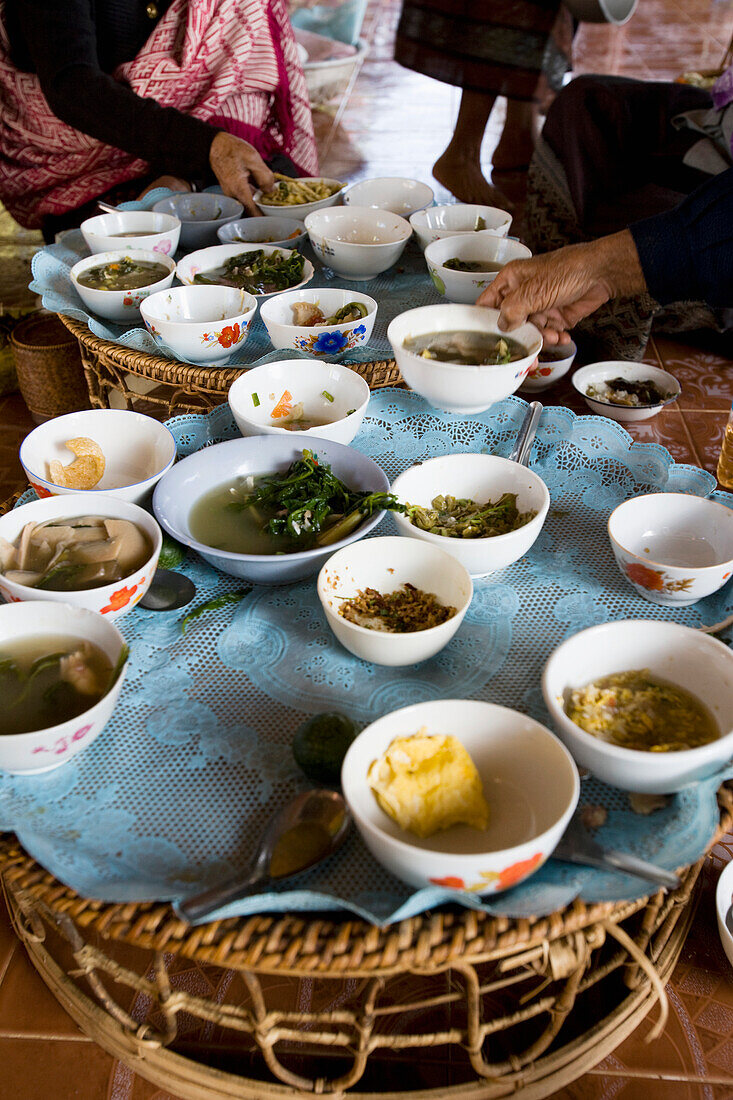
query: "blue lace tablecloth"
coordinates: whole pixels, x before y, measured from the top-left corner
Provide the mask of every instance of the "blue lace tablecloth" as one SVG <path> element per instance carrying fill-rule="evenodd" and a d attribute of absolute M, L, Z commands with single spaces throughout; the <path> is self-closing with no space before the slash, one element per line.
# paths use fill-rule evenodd
<path fill-rule="evenodd" d="M 605 527 L 608 511 L 631 495 L 661 489 L 708 495 L 733 508 L 732 495 L 713 492 L 715 480 L 699 468 L 677 465 L 661 446 L 636 443 L 613 421 L 549 407 L 543 413 L 531 464 L 549 486 L 552 502 L 545 528 L 526 559 L 476 584 L 474 601 L 452 644 L 430 662 L 405 670 L 369 666 L 341 649 L 326 626 L 316 601 L 314 580 L 284 588 L 255 587 L 241 602 L 201 616 L 182 633 L 183 611 L 158 613 L 137 609 L 118 624 L 132 647 L 129 674 L 111 722 L 90 748 L 53 774 L 0 778 L 0 824 L 15 831 L 26 850 L 58 878 L 83 895 L 111 901 L 178 899 L 246 867 L 269 816 L 306 783 L 291 760 L 290 741 L 305 713 L 338 708 L 365 722 L 404 704 L 440 697 L 473 697 L 513 707 L 547 723 L 539 677 L 547 656 L 565 637 L 595 623 L 626 617 L 670 619 L 695 627 L 720 621 L 733 611 L 732 585 L 691 607 L 672 610 L 646 602 L 621 578 L 610 551 Z M 549 861 L 527 882 L 490 901 L 437 888 L 415 892 L 382 870 L 354 833 L 341 851 L 296 886 L 241 901 L 221 914 L 344 909 L 384 924 L 451 900 L 497 914 L 520 916 L 552 912 L 579 895 L 587 901 L 633 899 L 646 891 L 639 879 Z M 512 397 L 471 420 L 435 411 L 410 391 L 384 390 L 373 395 L 364 426 L 353 445 L 374 457 L 391 478 L 418 460 L 460 450 L 508 454 L 526 404 Z M 583 781 L 580 805 L 605 806 L 609 817 L 594 835 L 605 845 L 624 848 L 671 868 L 695 861 L 716 829 L 719 776 L 681 792 L 648 817 L 632 812 L 627 795 L 591 779 Z M 237 433 L 226 405 L 205 417 L 179 417 L 169 422 L 182 455 Z M 197 603 L 242 587 L 241 582 L 218 573 L 192 554 L 183 568 L 198 586 Z"/>

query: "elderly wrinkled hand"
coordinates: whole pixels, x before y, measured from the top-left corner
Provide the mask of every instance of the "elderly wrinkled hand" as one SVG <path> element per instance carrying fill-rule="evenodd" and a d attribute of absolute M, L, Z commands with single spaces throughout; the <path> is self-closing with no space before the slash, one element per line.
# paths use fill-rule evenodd
<path fill-rule="evenodd" d="M 275 179 L 273 174 L 254 147 L 247 142 L 221 130 L 214 138 L 211 145 L 209 157 L 211 167 L 225 194 L 236 199 L 242 203 L 249 214 L 259 217 L 260 213 L 253 200 L 251 181 L 258 187 L 264 190 L 270 190 L 274 185 Z"/>

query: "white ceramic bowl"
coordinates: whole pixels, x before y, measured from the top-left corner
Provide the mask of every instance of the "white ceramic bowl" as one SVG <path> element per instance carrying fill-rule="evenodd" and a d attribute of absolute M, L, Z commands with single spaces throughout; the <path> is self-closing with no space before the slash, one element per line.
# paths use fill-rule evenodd
<path fill-rule="evenodd" d="M 300 246 L 308 236 L 303 221 L 295 218 L 274 216 L 266 221 L 259 217 L 248 217 L 229 222 L 219 228 L 217 235 L 220 243 L 235 243 L 268 244 L 293 249 Z"/>
<path fill-rule="evenodd" d="M 571 340 L 569 344 L 546 346 L 541 351 L 537 361 L 530 370 L 522 384 L 522 390 L 529 392 L 539 392 L 549 387 L 566 375 L 570 369 L 577 353 L 577 347 Z"/>
<path fill-rule="evenodd" d="M 454 258 L 464 261 L 473 261 L 504 265 L 514 260 L 531 258 L 532 252 L 519 241 L 497 236 L 490 232 L 484 231 L 453 237 L 443 237 L 431 242 L 425 249 L 425 258 L 429 273 L 438 292 L 452 302 L 467 304 L 474 304 L 479 295 L 496 277 L 499 271 L 458 271 L 444 266 L 447 260 Z"/>
<path fill-rule="evenodd" d="M 362 377 L 346 367 L 317 360 L 289 359 L 260 365 L 239 376 L 229 389 L 228 399 L 235 420 L 243 437 L 272 434 L 284 436 L 324 438 L 344 444 L 350 443 L 360 428 L 370 397 L 369 386 Z M 272 413 L 286 392 L 291 395 L 293 407 L 302 403 L 304 418 L 325 420 L 320 426 L 294 432 L 282 426 L 282 417 L 273 418 Z"/>
<path fill-rule="evenodd" d="M 725 766 L 733 755 L 733 652 L 721 642 L 700 631 L 670 622 L 646 620 L 628 620 L 605 623 L 579 632 L 560 645 L 547 660 L 542 679 L 543 694 L 555 727 L 577 762 L 605 782 L 625 790 L 658 793 L 672 793 L 693 782 L 712 775 Z M 567 691 L 583 687 L 602 676 L 642 669 L 647 669 L 656 677 L 690 692 L 707 706 L 722 733 L 719 739 L 696 748 L 675 752 L 648 752 L 624 748 L 601 740 L 579 728 L 565 713 L 564 704 Z"/>
<path fill-rule="evenodd" d="M 618 506 L 608 518 L 608 531 L 612 549 L 621 573 L 640 595 L 653 603 L 669 606 L 687 606 L 719 590 L 733 574 L 733 510 L 720 503 L 684 493 L 658 493 L 632 498 Z"/>
<path fill-rule="evenodd" d="M 349 546 L 334 554 L 324 565 L 318 577 L 317 591 L 329 626 L 340 643 L 355 656 L 371 663 L 393 667 L 417 664 L 434 656 L 446 646 L 458 630 L 471 601 L 473 590 L 471 579 L 464 567 L 441 549 L 424 543 L 415 545 L 397 537 L 372 538 Z M 402 634 L 377 631 L 350 622 L 339 613 L 342 603 L 368 587 L 385 594 L 396 590 L 409 582 L 422 591 L 434 594 L 442 604 L 456 608 L 456 614 L 443 623 L 425 630 Z"/>
<path fill-rule="evenodd" d="M 398 366 L 406 383 L 435 407 L 458 414 L 469 414 L 481 412 L 515 392 L 531 368 L 542 346 L 542 337 L 535 327 L 528 323 L 507 334 L 498 329 L 498 311 L 483 307 L 451 304 L 440 304 L 420 307 L 404 312 L 393 319 L 386 332 Z M 458 330 L 480 331 L 510 337 L 526 347 L 527 354 L 515 362 L 496 366 L 475 366 L 456 364 L 427 359 L 407 350 L 404 345 L 406 339 L 417 336 Z"/>
<path fill-rule="evenodd" d="M 524 880 L 550 857 L 572 816 L 578 800 L 579 780 L 576 767 L 568 751 L 547 728 L 521 713 L 486 702 L 450 699 L 416 704 L 393 712 L 368 725 L 349 747 L 342 768 L 342 788 L 357 827 L 369 850 L 390 872 L 416 888 L 435 886 L 484 894 L 498 893 Z M 468 751 L 482 779 L 490 814 L 487 831 L 459 825 L 422 839 L 400 828 L 380 807 L 366 781 L 369 767 L 397 737 L 414 735 L 424 727 L 428 734 L 454 734 Z"/>
<path fill-rule="evenodd" d="M 493 207 L 475 204 L 447 204 L 432 207 L 412 214 L 409 219 L 411 225 L 423 250 L 433 241 L 443 237 L 485 231 L 501 237 L 506 237 L 512 222 L 512 216 L 506 211 Z"/>
<path fill-rule="evenodd" d="M 138 526 L 150 539 L 151 552 L 147 560 L 136 570 L 120 580 L 95 588 L 76 591 L 57 591 L 43 590 L 22 585 L 10 580 L 0 572 L 0 594 L 8 601 L 37 601 L 42 600 L 67 603 L 100 613 L 111 621 L 128 613 L 139 601 L 150 586 L 162 545 L 162 535 L 158 524 L 149 513 L 137 505 L 98 492 L 87 492 L 63 496 L 56 496 L 32 502 L 11 510 L 0 517 L 0 536 L 13 544 L 26 524 L 90 515 L 129 520 Z"/>
<path fill-rule="evenodd" d="M 287 584 L 315 574 L 327 558 L 341 547 L 364 537 L 380 522 L 384 512 L 378 512 L 367 519 L 347 537 L 328 546 L 298 552 L 267 555 L 239 553 L 215 549 L 196 540 L 190 532 L 189 518 L 193 505 L 207 492 L 233 479 L 286 470 L 293 461 L 302 457 L 304 445 L 312 442 L 290 432 L 228 441 L 202 450 L 178 462 L 156 488 L 153 500 L 155 515 L 165 530 L 175 538 L 196 550 L 208 563 L 226 573 L 261 584 Z M 314 450 L 319 460 L 330 465 L 335 475 L 354 490 L 388 491 L 388 480 L 382 470 L 369 458 L 354 449 L 329 440 L 319 439 Z"/>
<path fill-rule="evenodd" d="M 0 736 L 0 769 L 13 774 L 29 775 L 47 772 L 60 766 L 89 746 L 102 730 L 111 716 L 125 676 L 125 668 L 105 696 L 89 709 L 75 718 L 41 730 L 24 734 Z M 33 601 L 0 606 L 0 646 L 19 641 L 24 638 L 44 635 L 73 637 L 97 645 L 106 655 L 114 668 L 119 660 L 125 641 L 106 616 L 66 603 L 46 601 Z"/>
<path fill-rule="evenodd" d="M 101 317 L 121 323 L 137 324 L 139 320 L 139 311 L 140 303 L 151 294 L 170 287 L 176 272 L 176 264 L 170 257 L 162 253 L 139 249 L 118 249 L 113 251 L 101 252 L 85 258 L 73 265 L 69 274 L 74 287 L 87 309 Z M 104 290 L 88 287 L 79 283 L 78 279 L 86 270 L 124 259 L 124 258 L 160 264 L 168 269 L 168 275 L 146 286 L 132 290 Z"/>
<path fill-rule="evenodd" d="M 92 253 L 118 250 L 125 247 L 157 252 L 171 256 L 178 247 L 181 228 L 180 220 L 171 214 L 149 211 L 121 211 L 94 216 L 82 222 L 80 228 L 86 244 Z"/>
<path fill-rule="evenodd" d="M 101 492 L 132 503 L 139 503 L 173 464 L 176 454 L 176 444 L 168 428 L 153 418 L 140 413 L 125 410 L 97 409 L 66 414 L 39 425 L 24 439 L 19 452 L 20 462 L 32 487 L 40 497 L 70 494 L 80 491 L 56 485 L 48 479 L 48 462 L 56 459 L 66 466 L 74 460 L 74 456 L 65 446 L 65 441 L 79 437 L 89 437 L 100 445 L 106 460 L 104 475 L 92 491 Z"/>
<path fill-rule="evenodd" d="M 681 387 L 673 375 L 661 369 L 644 364 L 620 360 L 599 362 L 581 368 L 574 373 L 571 380 L 574 387 L 581 394 L 592 411 L 620 422 L 636 422 L 649 419 L 656 415 L 667 405 L 675 401 L 681 393 Z M 655 404 L 635 407 L 616 404 L 587 396 L 589 386 L 603 383 L 620 377 L 632 381 L 652 381 L 660 391 L 671 396 Z"/>
<path fill-rule="evenodd" d="M 722 946 L 729 961 L 733 967 L 733 859 L 724 868 L 719 877 L 716 889 L 716 911 L 718 928 Z"/>
<path fill-rule="evenodd" d="M 324 177 L 300 177 L 306 182 L 324 183 L 334 185 L 338 184 L 339 189 L 326 198 L 311 202 L 286 205 L 272 205 L 262 201 L 262 190 L 254 191 L 253 198 L 260 211 L 267 216 L 291 216 L 303 220 L 311 212 L 336 205 L 342 201 L 343 191 L 345 184 L 340 181 Z"/>
<path fill-rule="evenodd" d="M 418 211 L 432 205 L 434 198 L 434 192 L 428 185 L 414 179 L 398 177 L 382 177 L 361 181 L 350 186 L 344 193 L 343 200 L 345 205 L 379 208 L 406 218 Z"/>
<path fill-rule="evenodd" d="M 610 23 L 616 25 L 623 25 L 630 19 L 636 8 L 638 0 L 568 0 L 567 7 L 573 17 L 581 22 L 602 23 Z"/>
<path fill-rule="evenodd" d="M 518 530 L 492 537 L 472 539 L 452 538 L 423 531 L 398 512 L 392 514 L 400 534 L 441 548 L 459 561 L 473 577 L 484 576 L 511 565 L 525 555 L 537 539 L 546 518 L 550 502 L 550 496 L 544 481 L 526 466 L 501 457 L 484 454 L 456 453 L 428 460 L 405 471 L 392 483 L 392 491 L 402 503 L 429 506 L 437 495 L 451 495 L 459 499 L 470 499 L 482 504 L 489 500 L 496 501 L 506 492 L 516 493 L 519 511 L 537 511 L 535 518 Z"/>
<path fill-rule="evenodd" d="M 356 281 L 371 279 L 394 265 L 401 255 L 412 232 L 409 224 L 405 219 L 387 211 L 353 206 L 310 213 L 305 220 L 311 245 L 321 261 L 345 279 Z"/>
<path fill-rule="evenodd" d="M 336 288 L 317 288 L 283 292 L 262 303 L 260 314 L 262 322 L 275 349 L 295 349 L 314 355 L 336 356 L 367 344 L 372 334 L 378 307 L 375 299 L 363 293 Z M 292 305 L 297 302 L 308 302 L 317 305 L 326 316 L 332 315 L 351 302 L 360 302 L 367 310 L 366 316 L 356 321 L 308 326 L 292 324 Z"/>
<path fill-rule="evenodd" d="M 141 304 L 140 311 L 144 324 L 157 343 L 164 343 L 185 360 L 203 364 L 223 363 L 246 342 L 257 307 L 257 301 L 254 296 L 236 288 L 221 286 L 192 285 L 172 288 L 152 295 Z"/>
<path fill-rule="evenodd" d="M 200 249 L 216 243 L 218 230 L 222 225 L 240 218 L 243 213 L 243 205 L 235 199 L 216 192 L 203 192 L 199 193 L 183 192 L 163 198 L 154 204 L 153 211 L 175 215 L 181 222 L 180 245 L 185 250 Z"/>
<path fill-rule="evenodd" d="M 220 267 L 231 257 L 261 250 L 270 255 L 275 252 L 290 253 L 295 250 L 280 248 L 276 246 L 263 244 L 241 244 L 231 243 L 219 245 L 193 252 L 183 258 L 177 265 L 176 273 L 179 280 L 185 285 L 194 285 L 194 279 L 197 274 L 209 275 L 212 270 Z M 305 258 L 302 281 L 287 289 L 293 290 L 305 286 L 314 277 L 314 268 L 311 262 Z M 283 291 L 274 291 L 269 294 L 258 294 L 253 296 L 259 301 Z"/>

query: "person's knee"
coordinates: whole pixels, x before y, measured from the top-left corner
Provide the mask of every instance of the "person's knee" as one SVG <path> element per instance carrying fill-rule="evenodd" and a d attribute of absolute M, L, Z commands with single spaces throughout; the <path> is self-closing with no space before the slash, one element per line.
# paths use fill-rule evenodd
<path fill-rule="evenodd" d="M 607 94 L 605 78 L 592 75 L 581 75 L 575 78 L 560 91 L 548 110 L 547 119 L 555 123 L 565 124 L 569 120 L 573 120 L 587 113 L 594 113 L 593 108 L 598 101 L 605 98 Z"/>

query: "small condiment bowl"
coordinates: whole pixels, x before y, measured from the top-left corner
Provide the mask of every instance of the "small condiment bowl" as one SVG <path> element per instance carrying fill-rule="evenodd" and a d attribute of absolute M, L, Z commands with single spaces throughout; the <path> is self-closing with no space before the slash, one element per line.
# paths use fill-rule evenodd
<path fill-rule="evenodd" d="M 292 249 L 300 246 L 308 237 L 303 221 L 294 218 L 273 216 L 266 221 L 259 217 L 249 217 L 226 223 L 216 233 L 221 244 L 234 243 L 267 244 Z"/>
<path fill-rule="evenodd" d="M 125 676 L 124 667 L 107 693 L 96 704 L 73 719 L 34 732 L 0 736 L 0 769 L 13 774 L 27 775 L 48 772 L 67 762 L 90 745 L 101 732 L 111 716 Z M 97 646 L 105 653 L 114 670 L 121 658 L 125 644 L 122 636 L 106 616 L 66 603 L 52 602 L 47 600 L 0 605 L 0 646 L 42 636 L 77 638 Z"/>
<path fill-rule="evenodd" d="M 367 344 L 372 334 L 378 307 L 375 299 L 363 293 L 335 288 L 320 288 L 284 292 L 261 304 L 260 318 L 275 349 L 295 349 L 312 355 L 337 356 Z M 367 312 L 365 316 L 355 321 L 307 326 L 292 323 L 293 314 L 292 307 L 295 302 L 306 302 L 316 304 L 327 318 L 352 302 L 358 302 L 366 308 Z"/>
<path fill-rule="evenodd" d="M 140 311 L 145 326 L 157 342 L 165 344 L 176 354 L 187 360 L 202 364 L 224 363 L 243 345 L 249 334 L 251 324 L 257 309 L 257 301 L 254 296 L 236 288 L 221 286 L 192 285 L 172 288 L 152 295 L 141 304 Z"/>
<path fill-rule="evenodd" d="M 486 230 L 457 237 L 443 237 L 431 242 L 425 249 L 425 258 L 429 273 L 438 292 L 452 302 L 467 304 L 474 304 L 479 295 L 497 276 L 499 270 L 473 271 L 459 271 L 445 266 L 446 261 L 454 258 L 464 261 L 473 261 L 502 266 L 514 260 L 532 258 L 531 250 L 517 240 L 501 237 Z"/>
<path fill-rule="evenodd" d="M 434 656 L 446 646 L 458 630 L 471 601 L 473 590 L 471 579 L 464 567 L 441 549 L 424 543 L 416 545 L 396 536 L 370 539 L 342 549 L 326 562 L 318 576 L 317 591 L 329 626 L 340 643 L 355 656 L 371 663 L 393 667 L 417 664 Z M 440 625 L 409 633 L 396 633 L 374 630 L 349 621 L 338 612 L 342 604 L 369 587 L 385 595 L 402 587 L 407 582 L 424 592 L 435 595 L 442 604 L 456 608 L 456 613 Z"/>
<path fill-rule="evenodd" d="M 721 943 L 729 962 L 733 967 L 733 861 L 731 861 L 723 869 L 718 880 L 715 897 L 717 921 Z"/>
<path fill-rule="evenodd" d="M 593 412 L 623 423 L 642 421 L 656 416 L 662 409 L 676 400 L 681 392 L 680 384 L 674 376 L 664 370 L 644 364 L 621 360 L 598 362 L 581 368 L 574 373 L 571 380 L 574 387 L 584 398 L 586 403 Z M 631 381 L 652 381 L 660 391 L 669 395 L 664 399 L 652 405 L 627 406 L 588 396 L 587 391 L 590 386 L 598 385 L 619 377 Z"/>
<path fill-rule="evenodd" d="M 153 207 L 153 211 L 166 213 L 177 217 L 181 221 L 180 246 L 186 250 L 200 249 L 216 243 L 218 229 L 225 224 L 242 217 L 244 206 L 235 199 L 216 192 L 182 192 L 171 195 L 156 202 Z"/>
<path fill-rule="evenodd" d="M 181 221 L 172 214 L 150 211 L 122 211 L 94 216 L 82 222 L 80 228 L 86 243 L 92 254 L 118 250 L 121 246 L 172 255 L 177 250 L 181 229 Z"/>
<path fill-rule="evenodd" d="M 401 503 L 428 507 L 436 496 L 449 495 L 483 504 L 489 500 L 496 502 L 506 492 L 517 494 L 519 512 L 536 511 L 537 515 L 528 523 L 514 531 L 491 537 L 469 539 L 448 537 L 424 531 L 411 522 L 406 515 L 395 512 L 393 518 L 400 534 L 441 548 L 462 564 L 472 577 L 484 576 L 513 564 L 528 552 L 538 537 L 546 518 L 550 502 L 549 492 L 543 480 L 525 465 L 501 457 L 484 454 L 458 453 L 435 458 L 409 468 L 394 481 L 391 488 Z"/>
<path fill-rule="evenodd" d="M 284 249 L 273 245 L 261 244 L 242 244 L 231 243 L 211 247 L 192 252 L 179 261 L 176 271 L 178 279 L 185 285 L 207 285 L 194 283 L 195 276 L 200 274 L 209 276 L 211 271 L 220 267 L 230 258 L 261 250 L 268 255 L 278 252 L 290 255 L 294 249 Z M 289 290 L 299 289 L 311 281 L 315 272 L 311 261 L 304 259 L 303 278 Z M 258 294 L 252 295 L 259 301 L 283 292 L 273 291 L 269 294 Z"/>
<path fill-rule="evenodd" d="M 500 237 L 507 237 L 512 221 L 512 215 L 502 209 L 476 204 L 446 204 L 432 207 L 413 214 L 408 218 L 423 251 L 433 241 L 445 237 L 485 231 Z"/>
<path fill-rule="evenodd" d="M 641 596 L 653 603 L 668 606 L 687 606 L 719 590 L 733 574 L 733 510 L 720 503 L 684 493 L 657 493 L 633 498 L 616 507 L 608 519 L 608 532 L 612 550 L 621 573 Z"/>
<path fill-rule="evenodd" d="M 102 614 L 111 621 L 128 613 L 138 603 L 150 586 L 156 567 L 162 544 L 162 534 L 156 521 L 149 513 L 139 506 L 102 493 L 92 491 L 73 495 L 57 496 L 27 503 L 0 516 L 0 536 L 13 544 L 28 523 L 44 523 L 52 520 L 71 519 L 86 515 L 99 515 L 113 519 L 129 520 L 146 534 L 151 543 L 151 553 L 143 564 L 123 578 L 96 588 L 68 591 L 55 591 L 30 587 L 11 580 L 0 571 L 0 595 L 10 602 L 42 600 L 72 604 Z"/>
<path fill-rule="evenodd" d="M 724 768 L 733 754 L 733 653 L 727 646 L 704 632 L 670 622 L 647 620 L 628 620 L 605 623 L 579 632 L 562 643 L 551 655 L 544 668 L 542 680 L 543 695 L 556 730 L 577 761 L 604 782 L 625 790 L 664 794 L 675 792 Z M 568 693 L 607 675 L 646 669 L 657 679 L 688 691 L 706 706 L 722 734 L 718 739 L 695 748 L 672 752 L 655 752 L 625 748 L 593 736 L 571 721 L 564 710 Z"/>
<path fill-rule="evenodd" d="M 176 264 L 170 257 L 162 253 L 139 249 L 119 249 L 91 255 L 73 265 L 69 273 L 73 286 L 87 309 L 93 313 L 110 320 L 133 325 L 139 323 L 139 310 L 141 302 L 153 293 L 170 287 L 176 273 Z M 151 262 L 165 266 L 168 271 L 166 276 L 140 288 L 129 290 L 105 290 L 88 287 L 78 283 L 79 276 L 89 269 L 120 261 L 124 259 Z"/>
<path fill-rule="evenodd" d="M 324 561 L 339 548 L 362 538 L 376 527 L 385 513 L 380 511 L 369 517 L 348 536 L 330 545 L 293 553 L 247 554 L 217 549 L 200 542 L 192 535 L 189 523 L 191 511 L 199 499 L 212 490 L 236 478 L 256 477 L 266 473 L 283 472 L 296 460 L 301 459 L 304 447 L 311 441 L 288 432 L 229 441 L 206 448 L 179 461 L 156 487 L 153 502 L 156 518 L 170 535 L 195 550 L 206 561 L 223 572 L 256 583 L 279 585 L 294 582 L 317 573 Z M 379 492 L 388 491 L 388 479 L 374 461 L 354 449 L 326 439 L 319 439 L 314 450 L 319 461 L 330 465 L 334 474 L 352 489 Z"/>
<path fill-rule="evenodd" d="M 339 204 L 342 200 L 344 183 L 334 179 L 323 177 L 301 177 L 302 182 L 315 183 L 323 183 L 339 187 L 331 196 L 318 200 L 305 203 L 297 203 L 285 205 L 280 204 L 274 205 L 263 201 L 263 191 L 257 190 L 252 194 L 255 203 L 264 215 L 278 217 L 289 215 L 302 220 L 312 212 Z"/>
<path fill-rule="evenodd" d="M 153 418 L 134 411 L 107 409 L 96 409 L 70 413 L 47 421 L 37 427 L 24 439 L 19 452 L 20 461 L 31 485 L 39 497 L 80 493 L 84 496 L 91 491 L 101 492 L 125 501 L 140 503 L 174 462 L 176 455 L 175 440 L 167 427 Z M 67 440 L 85 436 L 99 444 L 105 457 L 105 472 L 93 490 L 79 490 L 56 485 L 48 477 L 48 463 L 57 459 L 65 466 L 74 461 L 74 455 L 64 446 Z"/>
<path fill-rule="evenodd" d="M 520 712 L 482 701 L 450 699 L 420 703 L 391 712 L 366 727 L 350 746 L 342 767 L 342 789 L 357 827 L 370 852 L 389 871 L 415 888 L 439 887 L 484 895 L 500 893 L 528 878 L 551 856 L 574 812 L 580 792 L 577 768 L 564 746 L 546 727 Z M 420 731 L 430 735 L 452 734 L 458 738 L 470 755 L 480 775 L 489 808 L 489 824 L 486 830 L 457 825 L 424 839 L 402 829 L 380 807 L 366 779 L 370 764 L 382 755 L 395 738 L 412 736 Z"/>
<path fill-rule="evenodd" d="M 350 443 L 360 428 L 370 397 L 369 386 L 362 377 L 346 367 L 315 360 L 289 359 L 260 365 L 239 376 L 229 389 L 228 399 L 237 426 L 244 437 L 269 434 L 295 436 L 309 446 L 306 438 L 328 439 L 344 444 Z M 282 426 L 288 404 L 291 408 L 302 404 L 302 418 L 324 421 L 309 429 L 292 430 Z M 273 410 L 283 415 L 273 416 Z"/>
<path fill-rule="evenodd" d="M 544 346 L 540 353 L 537 361 L 529 371 L 522 384 L 522 390 L 529 392 L 539 392 L 549 387 L 566 375 L 570 369 L 577 353 L 577 348 L 574 342 L 562 345 Z"/>
<path fill-rule="evenodd" d="M 410 225 L 404 218 L 385 210 L 353 206 L 310 213 L 305 220 L 311 245 L 322 262 L 346 280 L 362 281 L 374 278 L 394 265 L 400 257 L 412 233 Z"/>
<path fill-rule="evenodd" d="M 343 200 L 345 205 L 349 205 L 382 209 L 405 218 L 416 212 L 432 205 L 434 198 L 434 192 L 428 185 L 414 179 L 398 177 L 380 177 L 361 181 L 350 186 L 344 193 Z"/>
<path fill-rule="evenodd" d="M 542 338 L 538 329 L 528 322 L 507 335 L 498 328 L 498 311 L 483 307 L 452 304 L 439 304 L 420 307 L 404 312 L 393 319 L 386 332 L 398 366 L 406 383 L 435 407 L 454 413 L 469 414 L 481 412 L 514 393 L 522 383 L 542 347 Z M 456 330 L 478 331 L 516 339 L 526 350 L 526 355 L 513 363 L 491 366 L 473 366 L 428 359 L 406 349 L 404 345 L 407 338 Z"/>

